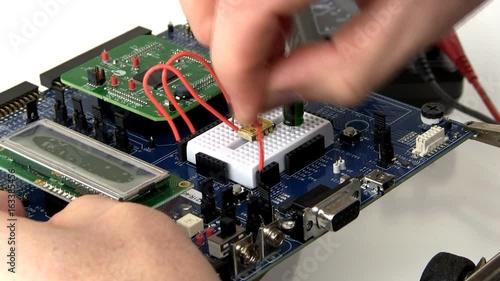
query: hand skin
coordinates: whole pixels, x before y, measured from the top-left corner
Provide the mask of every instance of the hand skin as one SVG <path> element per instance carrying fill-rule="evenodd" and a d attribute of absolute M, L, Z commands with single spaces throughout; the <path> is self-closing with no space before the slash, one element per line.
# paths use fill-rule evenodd
<path fill-rule="evenodd" d="M 16 228 L 17 262 L 15 275 L 7 271 L 7 243 L 6 238 L 9 233 L 6 227 L 8 216 L 6 212 L 7 193 L 0 191 L 0 280 L 5 281 L 115 281 L 134 281 L 157 280 L 187 281 L 196 280 L 212 281 L 219 280 L 212 267 L 171 219 L 161 212 L 136 204 L 116 202 L 99 196 L 80 197 L 46 223 L 32 221 L 26 218 L 18 217 Z M 18 200 L 16 206 L 22 206 Z M 18 214 L 25 214 L 21 209 Z"/>
<path fill-rule="evenodd" d="M 297 100 L 297 93 L 305 100 L 327 102 L 344 106 L 353 106 L 363 101 L 368 94 L 386 81 L 417 53 L 436 41 L 449 31 L 453 25 L 485 1 L 482 0 L 357 0 L 361 12 L 340 29 L 329 42 L 310 44 L 296 50 L 287 58 L 283 57 L 284 34 L 290 30 L 291 16 L 315 1 L 308 0 L 181 0 L 181 4 L 196 37 L 203 43 L 211 47 L 213 64 L 221 81 L 231 98 L 232 105 L 237 118 L 241 122 L 248 124 L 254 122 L 258 112 Z"/>

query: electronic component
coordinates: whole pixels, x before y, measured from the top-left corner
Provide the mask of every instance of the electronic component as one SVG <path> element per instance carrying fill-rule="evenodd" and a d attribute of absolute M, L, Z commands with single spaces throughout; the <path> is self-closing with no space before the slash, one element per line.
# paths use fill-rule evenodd
<path fill-rule="evenodd" d="M 141 27 L 137 27 L 105 43 L 98 46 L 93 49 L 86 52 L 50 70 L 45 72 L 40 75 L 41 84 L 47 88 L 51 88 L 55 83 L 59 81 L 61 75 L 66 72 L 74 68 L 91 59 L 99 56 L 100 62 L 102 59 L 101 55 L 103 50 L 109 50 L 114 48 L 130 40 L 139 36 L 144 35 L 151 34 L 151 30 Z"/>
<path fill-rule="evenodd" d="M 285 235 L 281 228 L 282 220 L 276 220 L 270 224 L 265 226 L 260 227 L 256 243 L 259 247 L 260 255 L 263 258 L 267 257 L 271 254 L 284 243 L 285 239 Z"/>
<path fill-rule="evenodd" d="M 101 86 L 105 84 L 106 82 L 106 77 L 105 70 L 101 68 L 97 67 L 94 67 L 87 70 L 88 83 L 91 85 L 96 86 Z M 112 86 L 116 86 L 118 83 L 117 81 L 117 77 L 113 75 L 112 78 L 111 82 Z M 113 85 L 113 80 L 115 80 L 115 85 Z"/>
<path fill-rule="evenodd" d="M 129 140 L 128 133 L 125 127 L 125 120 L 126 116 L 122 113 L 116 112 L 115 115 L 115 123 L 116 127 L 114 133 L 114 138 L 115 146 L 117 149 L 122 151 L 128 153 L 131 151 L 131 146 Z"/>
<path fill-rule="evenodd" d="M 257 180 L 256 173 L 258 169 L 259 156 L 258 151 L 258 146 L 256 142 L 248 142 L 242 139 L 230 128 L 225 124 L 220 124 L 188 142 L 187 149 L 187 157 L 189 162 L 197 164 L 196 159 L 196 154 L 201 152 L 216 158 L 223 162 L 227 163 L 228 178 L 248 188 L 253 188 L 257 187 Z M 304 124 L 299 127 L 291 127 L 285 126 L 282 122 L 283 117 L 280 109 L 276 109 L 261 116 L 272 121 L 277 125 L 273 133 L 264 138 L 265 158 L 266 163 L 275 162 L 279 164 L 280 172 L 285 171 L 285 155 L 310 140 L 318 135 L 324 136 L 323 149 L 333 144 L 333 129 L 332 125 L 329 121 L 308 113 L 304 114 Z M 304 163 L 301 158 L 300 163 Z"/>
<path fill-rule="evenodd" d="M 375 113 L 374 120 L 374 142 L 376 150 L 378 153 L 377 165 L 383 168 L 388 168 L 388 166 L 394 162 L 394 150 L 392 140 L 392 135 L 391 128 L 386 125 L 386 116 L 382 113 Z"/>
<path fill-rule="evenodd" d="M 40 120 L 29 125 L 10 136 L 0 140 L 0 145 L 3 149 L 2 153 L 21 165 L 29 166 L 31 170 L 50 177 L 56 176 L 58 180 L 73 188 L 73 193 L 77 195 L 90 193 L 101 194 L 116 200 L 128 200 L 140 193 L 145 192 L 169 177 L 169 172 L 139 160 L 93 140 L 72 130 L 48 120 Z M 50 192 L 50 185 L 46 184 L 46 191 Z M 43 189 L 45 184 L 40 185 Z"/>
<path fill-rule="evenodd" d="M 303 124 L 304 122 L 304 103 L 302 102 L 297 102 L 290 105 L 283 106 L 283 123 L 287 126 L 299 126 Z"/>
<path fill-rule="evenodd" d="M 340 158 L 340 159 L 336 161 L 333 165 L 333 173 L 336 174 L 340 174 L 342 170 L 343 171 L 347 169 L 346 164 L 344 159 Z"/>
<path fill-rule="evenodd" d="M 151 75 L 149 80 L 148 82 L 148 86 L 152 88 L 157 89 L 162 86 L 162 72 L 160 71 L 156 71 Z M 149 69 L 137 74 L 133 77 L 134 80 L 142 84 L 146 73 Z M 167 71 L 167 82 L 170 82 L 178 78 L 174 73 L 169 71 L 168 73 Z"/>
<path fill-rule="evenodd" d="M 340 169 L 343 171 L 347 169 L 346 164 L 346 163 L 345 159 L 341 158 L 337 161 L 339 162 Z"/>
<path fill-rule="evenodd" d="M 203 234 L 199 233 L 197 235 L 196 233 L 195 241 L 195 245 L 197 245 L 199 247 L 203 246 L 205 243 L 205 236 L 204 238 Z"/>
<path fill-rule="evenodd" d="M 128 89 L 131 91 L 135 91 L 136 89 L 136 84 L 135 80 L 130 79 L 128 82 Z"/>
<path fill-rule="evenodd" d="M 94 139 L 103 143 L 108 144 L 111 140 L 111 136 L 110 136 L 106 125 L 104 122 L 102 108 L 98 106 L 94 105 L 92 107 L 92 112 L 94 119 L 93 128 L 94 126 L 94 131 L 93 135 Z"/>
<path fill-rule="evenodd" d="M 331 189 L 323 185 L 319 186 L 293 201 L 293 208 L 296 210 L 294 231 L 291 233 L 294 238 L 302 241 L 306 241 L 314 237 L 316 238 L 328 231 L 337 231 L 357 218 L 360 211 L 360 191 L 361 183 L 358 178 L 350 178 L 335 189 Z"/>
<path fill-rule="evenodd" d="M 341 172 L 340 165 L 339 161 L 335 161 L 337 162 L 334 162 L 333 167 L 333 173 L 336 174 L 340 174 Z"/>
<path fill-rule="evenodd" d="M 192 96 L 188 89 L 183 85 L 179 85 L 175 87 L 174 96 L 177 98 L 175 99 L 187 100 L 192 98 Z"/>
<path fill-rule="evenodd" d="M 361 133 L 356 129 L 352 127 L 348 127 L 343 130 L 342 131 L 339 136 L 339 140 L 344 143 L 351 145 L 355 145 L 361 141 Z"/>
<path fill-rule="evenodd" d="M 252 234 L 253 239 L 256 239 L 260 228 L 262 224 L 261 209 L 260 198 L 256 196 L 252 196 L 248 199 L 247 206 L 247 212 L 246 233 L 248 234 Z"/>
<path fill-rule="evenodd" d="M 0 94 L 0 119 L 6 118 L 19 111 L 24 109 L 25 106 L 30 102 L 34 101 L 38 101 L 40 95 L 38 91 L 38 87 L 28 82 L 24 82 L 16 86 L 1 93 Z"/>
<path fill-rule="evenodd" d="M 220 216 L 220 212 L 217 210 L 216 199 L 214 191 L 214 183 L 212 178 L 208 178 L 201 182 L 202 191 L 201 208 L 201 213 L 203 217 L 205 223 L 208 223 L 214 220 Z"/>
<path fill-rule="evenodd" d="M 112 75 L 110 79 L 110 84 L 113 88 L 114 87 L 118 86 L 119 83 L 118 78 L 116 75 Z"/>
<path fill-rule="evenodd" d="M 227 217 L 232 219 L 236 221 L 237 220 L 236 215 L 236 197 L 233 192 L 233 188 L 225 189 L 222 193 L 222 202 L 221 213 L 221 217 Z"/>
<path fill-rule="evenodd" d="M 203 219 L 200 218 L 190 213 L 189 213 L 184 216 L 176 221 L 177 225 L 183 230 L 186 235 L 190 238 L 204 231 L 204 224 Z"/>
<path fill-rule="evenodd" d="M 432 126 L 428 131 L 423 134 L 419 135 L 416 139 L 416 146 L 412 153 L 421 157 L 423 157 L 427 155 L 448 141 L 448 137 L 445 134 L 444 128 L 437 126 Z"/>
<path fill-rule="evenodd" d="M 260 183 L 257 189 L 259 193 L 259 212 L 264 224 L 270 224 L 274 219 L 274 209 L 272 205 L 273 189 L 273 188 Z"/>
<path fill-rule="evenodd" d="M 379 170 L 374 170 L 371 172 L 363 178 L 363 187 L 367 188 L 371 190 L 374 190 L 383 194 L 389 189 L 394 186 L 395 182 L 395 179 L 394 175 L 389 174 Z"/>
<path fill-rule="evenodd" d="M 65 101 L 65 94 L 64 90 L 62 91 L 55 91 L 54 115 L 54 121 L 59 124 L 64 126 L 68 126 L 71 122 L 69 121 L 71 120 L 68 116 L 67 107 Z"/>
<path fill-rule="evenodd" d="M 312 163 L 321 157 L 325 155 L 325 137 L 322 135 L 317 135 L 312 139 L 295 149 L 285 155 L 285 171 L 288 175 L 292 175 L 302 169 L 306 166 Z"/>
<path fill-rule="evenodd" d="M 189 142 L 189 141 L 208 131 L 221 123 L 218 119 L 217 121 L 213 122 L 207 126 L 199 130 L 194 134 L 190 135 L 178 142 L 177 147 L 177 156 L 178 160 L 182 162 L 186 162 L 187 160 L 187 146 Z"/>
<path fill-rule="evenodd" d="M 265 168 L 261 171 L 257 171 L 257 180 L 259 184 L 263 184 L 267 186 L 272 187 L 280 183 L 280 178 L 281 180 L 280 173 L 279 165 L 277 162 L 273 162 L 268 165 L 264 167 Z"/>
<path fill-rule="evenodd" d="M 33 99 L 26 104 L 26 123 L 28 124 L 36 121 L 39 120 L 38 105 L 38 101 L 37 99 Z"/>
<path fill-rule="evenodd" d="M 435 102 L 430 102 L 432 103 L 427 103 L 422 106 L 421 111 L 421 122 L 427 125 L 436 125 L 440 123 L 444 117 L 445 116 L 446 108 L 443 104 Z"/>
<path fill-rule="evenodd" d="M 132 59 L 132 67 L 137 69 L 138 68 L 140 67 L 140 61 L 139 57 L 135 56 L 133 56 Z"/>
<path fill-rule="evenodd" d="M 82 100 L 78 97 L 74 96 L 72 97 L 73 109 L 73 114 L 74 130 L 83 134 L 87 134 L 90 129 L 85 114 L 83 110 Z"/>
<path fill-rule="evenodd" d="M 105 50 L 103 50 L 101 54 L 101 58 L 103 62 L 108 62 L 109 60 L 109 53 Z"/>
<path fill-rule="evenodd" d="M 196 154 L 196 163 L 197 173 L 204 176 L 208 178 L 212 178 L 216 181 L 224 184 L 228 184 L 228 172 L 227 163 L 224 162 L 211 156 L 200 152 Z"/>
<path fill-rule="evenodd" d="M 208 240 L 209 252 L 211 256 L 221 259 L 229 255 L 230 249 L 230 244 L 242 239 L 245 237 L 245 229 L 240 226 L 235 224 L 234 220 L 227 218 L 223 218 L 221 221 L 221 226 L 229 227 L 229 230 L 233 230 L 234 225 L 234 231 L 227 231 L 223 232 L 222 230 L 211 236 Z"/>
<path fill-rule="evenodd" d="M 110 58 L 110 62 L 103 62 L 99 54 L 64 72 L 61 76 L 62 83 L 83 93 L 91 95 L 99 99 L 99 105 L 104 108 L 104 104 L 114 107 L 118 107 L 120 111 L 126 111 L 137 115 L 147 120 L 133 123 L 151 122 L 150 127 L 164 128 L 164 124 L 154 124 L 165 122 L 165 117 L 159 114 L 155 106 L 144 92 L 142 85 L 145 75 L 150 68 L 168 60 L 174 55 L 186 49 L 186 47 L 153 35 L 138 36 L 111 49 L 107 48 Z M 205 67 L 200 67 L 200 63 L 193 59 L 182 59 L 174 62 L 174 66 L 182 71 L 183 75 L 189 79 L 194 89 L 196 89 L 200 97 L 207 102 L 221 94 L 220 88 Z M 168 106 L 168 98 L 162 86 L 162 71 L 154 71 L 150 77 L 148 84 L 149 88 L 160 104 Z M 87 69 L 101 68 L 109 78 L 113 75 L 119 78 L 119 83 L 108 83 L 104 86 L 94 87 L 86 77 Z M 179 105 L 185 113 L 201 105 L 195 99 L 178 99 Z M 176 87 L 183 84 L 173 72 L 167 71 L 167 79 L 171 92 L 175 92 Z M 129 80 L 134 80 L 137 86 L 135 91 L 130 91 Z M 169 115 L 174 119 L 180 116 L 178 110 L 170 111 Z M 132 67 L 134 58 L 140 59 L 140 68 Z M 202 56 L 209 60 L 209 54 L 199 51 Z M 145 135 L 152 135 L 151 130 Z"/>
<path fill-rule="evenodd" d="M 250 267 L 256 265 L 261 259 L 260 253 L 258 248 L 253 242 L 252 235 L 248 235 L 231 245 L 231 258 L 233 262 L 233 270 L 236 277 Z"/>
<path fill-rule="evenodd" d="M 245 125 L 238 130 L 238 136 L 248 141 L 255 141 L 257 137 L 257 131 L 255 127 L 250 125 Z M 270 120 L 265 118 L 260 117 L 259 116 L 258 121 L 260 123 L 261 129 L 264 135 L 268 135 L 268 134 L 272 133 L 276 126 L 273 121 Z"/>

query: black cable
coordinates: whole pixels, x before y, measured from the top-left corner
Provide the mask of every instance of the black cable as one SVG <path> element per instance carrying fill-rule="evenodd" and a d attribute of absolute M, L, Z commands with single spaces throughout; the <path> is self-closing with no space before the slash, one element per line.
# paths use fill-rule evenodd
<path fill-rule="evenodd" d="M 429 85 L 436 94 L 450 106 L 455 109 L 461 112 L 479 120 L 487 123 L 498 124 L 495 120 L 482 113 L 464 105 L 458 102 L 453 98 L 438 84 L 427 59 L 426 54 L 420 54 L 417 58 L 415 65 L 417 71 L 421 76 L 425 82 Z"/>

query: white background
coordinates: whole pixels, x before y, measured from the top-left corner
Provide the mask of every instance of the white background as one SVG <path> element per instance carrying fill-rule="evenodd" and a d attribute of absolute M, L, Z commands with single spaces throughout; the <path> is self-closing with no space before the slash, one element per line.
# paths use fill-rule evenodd
<path fill-rule="evenodd" d="M 476 262 L 483 256 L 490 258 L 500 250 L 500 169 L 497 165 L 500 155 L 500 150 L 477 143 L 469 141 L 363 211 L 359 219 L 338 233 L 328 235 L 280 265 L 266 276 L 264 280 L 418 280 L 427 262 L 438 252 L 446 251 L 465 256 Z M 39 74 L 138 25 L 151 29 L 156 33 L 166 30 L 168 22 L 183 23 L 185 18 L 176 0 L 156 1 L 151 0 L 133 1 L 106 0 L 102 1 L 25 0 L 21 1 L 4 1 L 0 10 L 0 90 L 7 89 L 24 80 L 39 84 Z M 500 18 L 500 1 L 492 2 L 461 26 L 459 32 L 465 48 L 482 81 L 496 104 L 500 107 Z M 470 87 L 466 85 L 464 96 L 461 101 L 467 105 L 486 112 L 485 108 Z M 453 117 L 461 121 L 470 120 L 465 115 L 454 113 Z M 42 3 L 58 3 L 47 12 Z"/>

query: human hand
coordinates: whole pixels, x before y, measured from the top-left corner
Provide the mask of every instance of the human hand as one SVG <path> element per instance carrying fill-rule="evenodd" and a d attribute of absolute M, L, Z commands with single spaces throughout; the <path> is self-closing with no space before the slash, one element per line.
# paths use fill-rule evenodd
<path fill-rule="evenodd" d="M 181 0 L 181 4 L 196 37 L 203 43 L 211 47 L 213 64 L 220 79 L 231 98 L 233 108 L 237 118 L 244 123 L 252 123 L 258 113 L 264 110 L 295 101 L 298 97 L 295 92 L 300 93 L 300 98 L 307 100 L 327 102 L 345 106 L 355 105 L 364 99 L 370 92 L 383 83 L 418 52 L 441 37 L 458 21 L 485 0 L 357 0 L 361 12 L 347 23 L 333 36 L 331 41 L 307 45 L 296 50 L 287 58 L 283 57 L 284 51 L 285 34 L 290 31 L 292 15 L 311 4 L 312 0 Z"/>
<path fill-rule="evenodd" d="M 7 194 L 0 191 L 0 255 L 2 259 L 0 263 L 0 280 L 7 281 L 89 281 L 98 281 L 127 280 L 133 281 L 156 280 L 169 280 L 182 281 L 201 280 L 214 281 L 219 279 L 210 265 L 172 220 L 161 212 L 136 204 L 115 202 L 100 196 L 88 196 L 77 199 L 46 223 L 36 222 L 18 216 L 16 224 L 16 273 L 8 272 L 6 256 L 9 248 L 6 239 L 11 232 L 5 227 L 8 217 L 5 206 Z M 20 207 L 18 215 L 25 214 Z M 22 206 L 17 200 L 15 205 Z"/>

